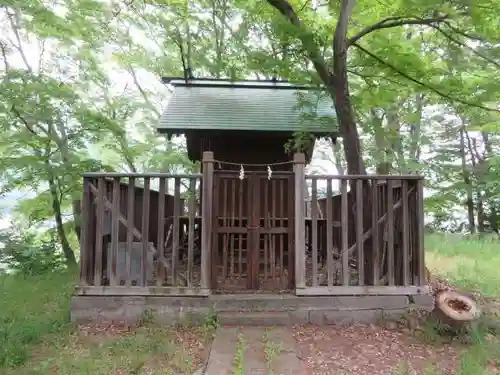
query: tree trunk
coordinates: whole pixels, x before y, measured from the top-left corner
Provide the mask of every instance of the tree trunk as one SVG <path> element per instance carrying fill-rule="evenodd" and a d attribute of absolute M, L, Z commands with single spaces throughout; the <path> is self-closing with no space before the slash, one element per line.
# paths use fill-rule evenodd
<path fill-rule="evenodd" d="M 64 229 L 62 217 L 61 206 L 57 190 L 57 186 L 52 174 L 49 169 L 50 167 L 48 159 L 46 163 L 47 167 L 47 172 L 50 192 L 52 199 L 52 208 L 54 213 L 54 217 L 56 222 L 56 229 L 60 242 L 66 261 L 67 265 L 71 267 L 75 266 L 77 264 L 74 252 L 69 242 Z"/>
<path fill-rule="evenodd" d="M 345 172 L 342 160 L 341 152 L 342 152 L 340 144 L 337 140 L 335 143 L 331 141 L 332 152 L 333 156 L 333 160 L 336 168 L 339 175 L 343 175 L 346 173 Z"/>
<path fill-rule="evenodd" d="M 336 70 L 336 75 L 333 80 L 333 84 L 329 86 L 329 91 L 332 97 L 339 122 L 340 134 L 343 140 L 344 152 L 348 174 L 355 175 L 362 175 L 367 174 L 362 156 L 361 143 L 357 127 L 354 113 L 350 99 L 347 76 L 345 55 Z"/>
<path fill-rule="evenodd" d="M 353 0 L 342 0 L 339 16 L 335 31 L 333 45 L 333 75 L 327 85 L 331 96 L 333 100 L 339 124 L 340 132 L 343 139 L 344 152 L 347 165 L 347 173 L 353 175 L 366 175 L 366 170 L 362 155 L 361 143 L 356 123 L 356 120 L 350 97 L 347 68 L 347 51 L 348 47 L 347 36 L 348 23 L 351 17 L 355 1 Z"/>
<path fill-rule="evenodd" d="M 410 131 L 411 140 L 410 141 L 410 154 L 409 158 L 415 163 L 418 163 L 420 160 L 421 151 L 420 144 L 421 133 L 422 121 L 422 117 L 424 102 L 424 93 L 418 93 L 415 98 L 416 112 L 417 118 L 415 122 L 411 124 Z"/>
<path fill-rule="evenodd" d="M 387 148 L 387 141 L 384 128 L 383 127 L 383 122 L 384 114 L 378 116 L 376 109 L 372 108 L 370 112 L 372 121 L 371 122 L 373 127 L 375 144 L 375 155 L 376 169 L 376 173 L 381 175 L 385 175 L 389 173 L 391 165 L 388 161 Z"/>
<path fill-rule="evenodd" d="M 463 179 L 466 186 L 466 193 L 467 197 L 466 204 L 468 215 L 468 224 L 470 233 L 475 233 L 475 216 L 473 196 L 473 188 L 470 176 L 469 168 L 467 164 L 465 146 L 465 125 L 463 124 L 459 131 L 460 137 L 460 150 L 459 150 L 461 158 L 462 172 Z"/>

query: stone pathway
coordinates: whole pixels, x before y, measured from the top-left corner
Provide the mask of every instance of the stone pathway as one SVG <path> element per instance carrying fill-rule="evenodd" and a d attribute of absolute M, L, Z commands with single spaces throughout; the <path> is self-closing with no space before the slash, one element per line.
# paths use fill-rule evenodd
<path fill-rule="evenodd" d="M 215 339 L 212 345 L 211 351 L 206 370 L 205 375 L 304 375 L 305 371 L 302 362 L 297 356 L 295 346 L 295 341 L 289 328 L 281 326 L 282 327 L 218 327 Z"/>

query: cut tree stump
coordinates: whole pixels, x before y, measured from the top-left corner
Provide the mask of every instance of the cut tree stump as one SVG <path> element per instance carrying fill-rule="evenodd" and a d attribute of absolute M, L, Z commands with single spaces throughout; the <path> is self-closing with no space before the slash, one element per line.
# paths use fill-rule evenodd
<path fill-rule="evenodd" d="M 480 317 L 481 313 L 477 303 L 470 297 L 451 291 L 440 291 L 436 296 L 434 314 L 440 323 L 450 327 L 452 330 L 457 331 L 467 328 Z"/>

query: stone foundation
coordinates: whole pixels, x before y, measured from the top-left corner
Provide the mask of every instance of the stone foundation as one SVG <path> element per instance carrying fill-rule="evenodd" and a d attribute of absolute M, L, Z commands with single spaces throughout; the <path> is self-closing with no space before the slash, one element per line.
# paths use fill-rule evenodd
<path fill-rule="evenodd" d="M 201 323 L 214 314 L 220 316 L 222 324 L 252 323 L 258 325 L 260 320 L 264 324 L 272 315 L 274 324 L 305 324 L 310 323 L 320 325 L 362 323 L 366 324 L 379 322 L 383 319 L 395 319 L 411 309 L 431 310 L 433 306 L 433 298 L 428 295 L 404 296 L 344 296 L 302 297 L 291 295 L 212 295 L 208 297 L 162 297 L 142 296 L 138 297 L 120 296 L 73 296 L 71 304 L 71 320 L 76 323 L 103 322 L 117 321 L 133 324 L 148 316 L 163 324 L 183 323 L 187 321 Z"/>

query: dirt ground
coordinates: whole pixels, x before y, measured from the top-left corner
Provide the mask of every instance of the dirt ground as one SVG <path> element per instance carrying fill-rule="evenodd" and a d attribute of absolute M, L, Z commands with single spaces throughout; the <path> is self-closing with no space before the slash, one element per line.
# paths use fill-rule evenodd
<path fill-rule="evenodd" d="M 363 375 L 388 375 L 403 369 L 406 363 L 410 370 L 417 374 L 424 374 L 424 370 L 428 371 L 432 363 L 444 374 L 456 374 L 456 370 L 459 359 L 460 349 L 457 345 L 447 344 L 436 346 L 426 345 L 419 343 L 406 332 L 396 329 L 392 330 L 376 326 L 323 327 L 307 326 L 295 326 L 294 333 L 302 358 L 305 362 L 310 375 L 322 374 Z"/>

